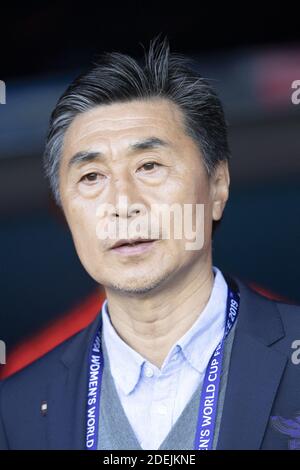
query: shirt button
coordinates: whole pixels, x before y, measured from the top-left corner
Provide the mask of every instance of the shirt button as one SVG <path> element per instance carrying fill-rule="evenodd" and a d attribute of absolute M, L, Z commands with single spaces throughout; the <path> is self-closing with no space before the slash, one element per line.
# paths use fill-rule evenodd
<path fill-rule="evenodd" d="M 151 377 L 152 377 L 154 373 L 152 368 L 148 366 L 145 368 L 145 372 L 144 372 L 146 376 L 150 378 Z"/>

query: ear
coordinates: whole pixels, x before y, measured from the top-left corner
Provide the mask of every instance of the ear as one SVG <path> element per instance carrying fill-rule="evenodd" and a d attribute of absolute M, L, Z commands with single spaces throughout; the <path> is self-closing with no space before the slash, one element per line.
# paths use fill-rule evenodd
<path fill-rule="evenodd" d="M 229 192 L 230 178 L 228 164 L 227 160 L 219 162 L 213 173 L 211 177 L 212 191 L 212 219 L 216 221 L 221 219 L 225 206 L 229 196 Z"/>

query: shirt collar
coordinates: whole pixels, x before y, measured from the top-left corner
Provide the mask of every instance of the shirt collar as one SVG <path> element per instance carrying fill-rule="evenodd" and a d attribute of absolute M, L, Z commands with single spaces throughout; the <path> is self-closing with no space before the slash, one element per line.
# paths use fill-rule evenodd
<path fill-rule="evenodd" d="M 189 330 L 173 345 L 164 361 L 161 369 L 164 369 L 175 352 L 180 351 L 191 366 L 195 368 L 199 373 L 203 373 L 212 354 L 224 335 L 225 316 L 227 296 L 227 284 L 221 272 L 217 267 L 213 266 L 214 278 L 214 283 L 210 297 L 206 305 L 197 319 Z M 103 335 L 108 354 L 112 374 L 117 383 L 124 393 L 128 395 L 136 386 L 140 378 L 143 365 L 146 361 L 141 355 L 127 344 L 119 335 L 116 331 L 111 322 L 109 314 L 107 298 L 102 305 Z"/>
<path fill-rule="evenodd" d="M 192 326 L 176 343 L 178 349 L 180 349 L 186 359 L 199 373 L 203 374 L 207 366 L 209 360 L 218 344 L 222 339 L 224 334 L 228 288 L 226 281 L 222 273 L 217 267 L 213 266 L 214 276 L 214 282 L 210 297 L 206 305 L 197 319 Z"/>

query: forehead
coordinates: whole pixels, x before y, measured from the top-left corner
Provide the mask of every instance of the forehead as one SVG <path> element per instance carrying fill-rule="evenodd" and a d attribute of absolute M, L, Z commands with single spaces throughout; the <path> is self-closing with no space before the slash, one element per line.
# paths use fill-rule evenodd
<path fill-rule="evenodd" d="M 128 142 L 128 138 L 132 137 L 141 136 L 147 137 L 149 133 L 158 137 L 165 137 L 173 142 L 181 138 L 184 134 L 184 116 L 180 108 L 170 101 L 165 99 L 150 99 L 148 100 L 139 100 L 123 103 L 116 103 L 98 106 L 86 112 L 79 114 L 74 120 L 65 134 L 64 143 L 64 153 L 70 153 L 83 149 L 88 145 L 90 149 L 102 143 L 110 145 L 116 143 Z"/>

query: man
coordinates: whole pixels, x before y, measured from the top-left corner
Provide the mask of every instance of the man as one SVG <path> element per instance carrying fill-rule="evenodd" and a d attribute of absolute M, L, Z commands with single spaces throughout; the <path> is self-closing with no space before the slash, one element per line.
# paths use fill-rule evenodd
<path fill-rule="evenodd" d="M 300 339 L 300 308 L 269 300 L 250 290 L 244 283 L 225 274 L 212 264 L 212 233 L 221 219 L 229 193 L 228 147 L 226 126 L 220 101 L 209 85 L 182 56 L 170 53 L 167 40 L 151 42 L 143 64 L 126 55 L 115 53 L 103 55 L 92 69 L 75 80 L 59 100 L 52 114 L 45 152 L 45 168 L 57 203 L 61 206 L 71 231 L 78 256 L 88 273 L 105 288 L 106 299 L 95 321 L 88 327 L 2 383 L 0 401 L 0 447 L 7 449 L 284 449 L 299 447 L 300 367 L 293 356 L 295 340 Z M 174 232 L 182 226 L 186 223 L 180 237 Z M 175 218 L 182 209 L 184 218 Z"/>

